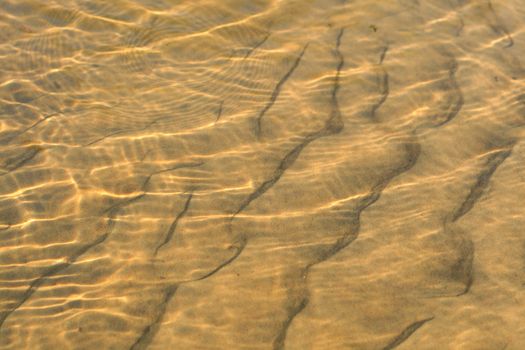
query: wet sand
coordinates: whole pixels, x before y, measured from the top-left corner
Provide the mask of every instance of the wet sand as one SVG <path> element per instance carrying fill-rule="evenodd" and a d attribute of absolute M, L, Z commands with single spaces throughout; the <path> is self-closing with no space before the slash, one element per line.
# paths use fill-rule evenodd
<path fill-rule="evenodd" d="M 157 0 L 1 0 L 0 13 L 0 349 L 359 349 L 423 349 L 525 350 L 525 218 L 522 201 L 525 196 L 525 68 L 525 2 L 516 0 L 254 0 Z"/>

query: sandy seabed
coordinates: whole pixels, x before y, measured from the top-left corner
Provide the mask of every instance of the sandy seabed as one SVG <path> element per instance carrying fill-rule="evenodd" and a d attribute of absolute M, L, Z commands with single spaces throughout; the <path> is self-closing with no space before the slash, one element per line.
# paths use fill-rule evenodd
<path fill-rule="evenodd" d="M 103 350 L 175 349 L 400 350 L 525 350 L 525 128 L 525 0 L 192 0 L 0 0 L 0 349 Z"/>

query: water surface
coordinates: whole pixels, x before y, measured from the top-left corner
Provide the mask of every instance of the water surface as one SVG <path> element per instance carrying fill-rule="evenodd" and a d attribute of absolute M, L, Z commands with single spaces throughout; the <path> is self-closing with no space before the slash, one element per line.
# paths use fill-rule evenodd
<path fill-rule="evenodd" d="M 525 217 L 522 203 L 525 196 L 525 70 L 525 2 L 517 0 L 252 0 L 115 0 L 0 0 L 0 349 L 35 349 L 423 349 L 525 350 Z"/>

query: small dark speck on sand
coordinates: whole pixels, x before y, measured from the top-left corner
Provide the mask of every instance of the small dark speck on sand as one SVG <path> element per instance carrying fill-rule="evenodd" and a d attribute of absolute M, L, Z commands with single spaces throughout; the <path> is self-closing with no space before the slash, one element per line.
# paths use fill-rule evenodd
<path fill-rule="evenodd" d="M 372 24 L 368 27 L 375 32 L 379 31 L 378 30 L 378 27 L 376 25 Z"/>

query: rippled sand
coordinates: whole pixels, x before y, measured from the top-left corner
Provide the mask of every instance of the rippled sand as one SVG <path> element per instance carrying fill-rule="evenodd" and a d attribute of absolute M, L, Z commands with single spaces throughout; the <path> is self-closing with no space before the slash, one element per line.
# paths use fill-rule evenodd
<path fill-rule="evenodd" d="M 426 349 L 525 350 L 525 143 L 525 68 L 525 2 L 516 0 L 194 0 L 0 0 L 0 349 Z"/>

